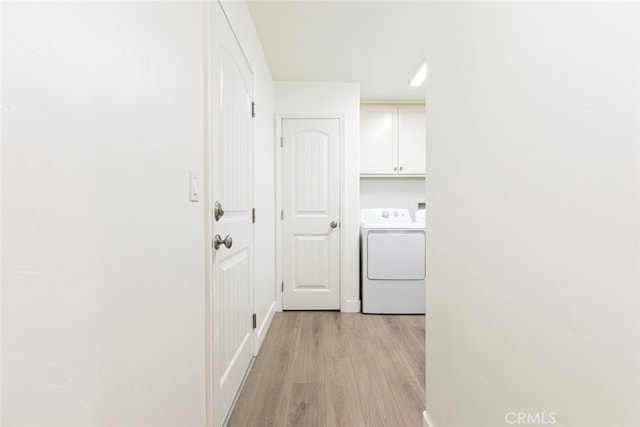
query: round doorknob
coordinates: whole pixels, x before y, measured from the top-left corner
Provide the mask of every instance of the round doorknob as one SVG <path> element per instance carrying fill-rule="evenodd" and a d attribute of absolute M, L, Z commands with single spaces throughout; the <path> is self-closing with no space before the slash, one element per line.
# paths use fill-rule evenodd
<path fill-rule="evenodd" d="M 223 240 L 222 237 L 218 234 L 216 234 L 214 238 L 213 245 L 215 250 L 219 249 L 221 245 L 224 245 L 227 249 L 231 248 L 233 243 L 232 239 L 228 234 Z"/>
<path fill-rule="evenodd" d="M 336 221 L 332 221 L 330 224 L 331 228 L 333 228 L 333 229 L 337 228 L 338 225 Z"/>

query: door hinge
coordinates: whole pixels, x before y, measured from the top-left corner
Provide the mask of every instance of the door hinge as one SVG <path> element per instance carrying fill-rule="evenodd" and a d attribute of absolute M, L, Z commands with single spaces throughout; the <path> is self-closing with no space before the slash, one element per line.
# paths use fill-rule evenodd
<path fill-rule="evenodd" d="M 283 210 L 281 210 L 281 219 L 282 221 L 284 217 L 283 213 Z"/>
<path fill-rule="evenodd" d="M 284 291 L 284 282 L 281 282 L 281 293 L 285 292 Z"/>
<path fill-rule="evenodd" d="M 251 115 L 254 119 L 256 117 L 255 102 L 252 102 L 251 105 Z"/>
<path fill-rule="evenodd" d="M 255 208 L 252 208 L 252 222 L 255 223 L 256 221 L 256 212 Z"/>
<path fill-rule="evenodd" d="M 283 137 L 281 137 L 281 147 L 283 147 Z"/>
<path fill-rule="evenodd" d="M 252 321 L 253 329 L 256 329 L 257 325 L 257 317 L 256 313 L 253 313 L 252 317 Z"/>

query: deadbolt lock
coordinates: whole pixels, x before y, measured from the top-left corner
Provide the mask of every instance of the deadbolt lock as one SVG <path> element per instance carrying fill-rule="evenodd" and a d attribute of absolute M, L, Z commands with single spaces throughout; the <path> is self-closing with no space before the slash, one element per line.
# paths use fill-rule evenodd
<path fill-rule="evenodd" d="M 214 205 L 214 217 L 216 222 L 220 220 L 220 219 L 224 214 L 224 210 L 223 210 L 221 205 L 220 202 L 216 201 Z"/>

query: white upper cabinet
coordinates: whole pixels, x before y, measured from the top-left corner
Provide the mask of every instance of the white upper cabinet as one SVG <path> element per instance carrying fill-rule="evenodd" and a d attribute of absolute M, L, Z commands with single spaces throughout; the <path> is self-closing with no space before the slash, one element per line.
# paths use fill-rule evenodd
<path fill-rule="evenodd" d="M 425 146 L 426 135 L 425 128 L 426 127 L 424 106 L 420 105 L 414 106 L 402 106 L 398 107 L 398 169 L 400 174 L 424 175 L 426 159 Z"/>
<path fill-rule="evenodd" d="M 373 104 L 361 104 L 360 125 L 360 174 L 364 176 L 425 176 L 425 114 L 423 105 Z"/>
<path fill-rule="evenodd" d="M 397 140 L 398 136 L 397 127 L 397 107 L 390 105 L 369 105 L 361 107 L 360 122 L 360 174 L 394 174 L 397 170 Z"/>

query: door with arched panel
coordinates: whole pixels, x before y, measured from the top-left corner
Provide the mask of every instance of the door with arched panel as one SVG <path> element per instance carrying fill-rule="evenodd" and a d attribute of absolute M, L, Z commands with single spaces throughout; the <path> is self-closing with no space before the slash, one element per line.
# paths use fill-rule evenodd
<path fill-rule="evenodd" d="M 253 266 L 254 262 L 252 209 L 253 203 L 253 121 L 252 117 L 253 75 L 250 67 L 219 3 L 212 3 L 210 57 L 210 139 L 209 162 L 210 188 L 209 202 L 211 245 L 209 252 L 210 258 L 210 288 L 211 371 L 212 426 L 223 425 L 254 355 L 253 304 Z"/>
<path fill-rule="evenodd" d="M 340 308 L 340 140 L 340 118 L 313 118 L 309 119 L 282 119 L 283 151 L 283 215 L 283 310 L 324 310 Z"/>

